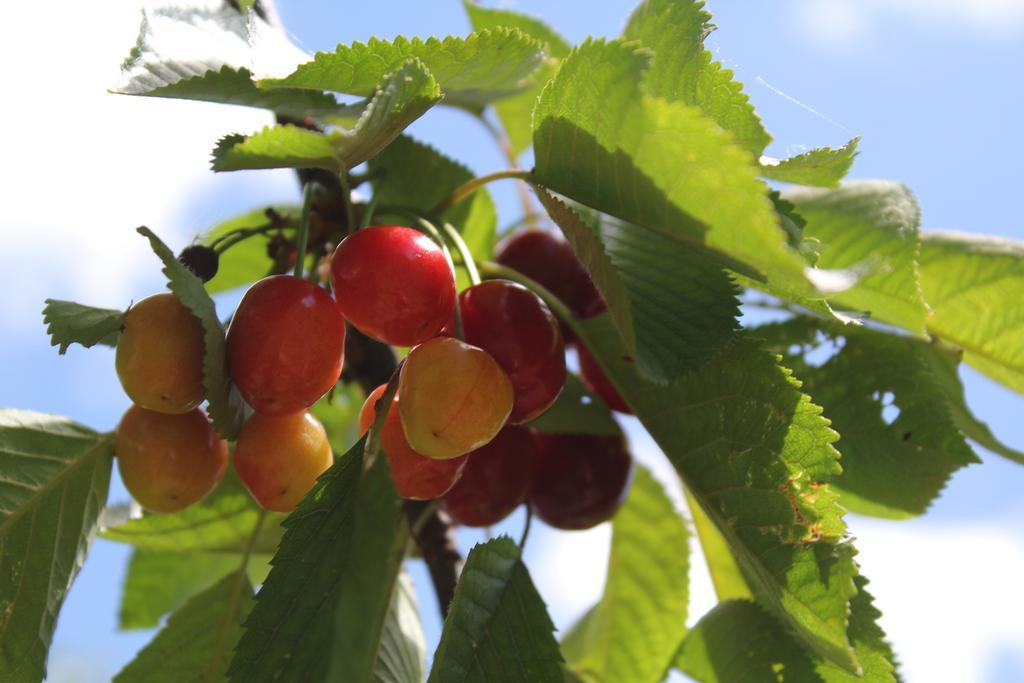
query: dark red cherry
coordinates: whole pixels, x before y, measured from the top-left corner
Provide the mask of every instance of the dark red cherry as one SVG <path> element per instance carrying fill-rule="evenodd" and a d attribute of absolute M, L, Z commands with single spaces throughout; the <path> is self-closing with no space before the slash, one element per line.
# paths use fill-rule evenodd
<path fill-rule="evenodd" d="M 361 229 L 345 238 L 336 249 L 331 263 L 331 281 L 334 294 L 345 317 L 359 330 L 372 337 L 393 345 L 410 346 L 423 342 L 438 334 L 452 315 L 456 295 L 453 275 L 442 251 L 430 238 L 411 228 L 400 226 L 377 226 Z"/>
<path fill-rule="evenodd" d="M 567 241 L 560 236 L 546 231 L 531 229 L 514 234 L 507 238 L 497 248 L 496 261 L 516 270 L 539 283 L 565 304 L 577 317 L 585 319 L 599 314 L 606 309 L 606 305 L 586 270 Z M 565 325 L 562 330 L 567 339 L 572 339 Z"/>
<path fill-rule="evenodd" d="M 576 347 L 579 359 L 582 378 L 584 382 L 591 391 L 599 396 L 610 409 L 626 414 L 633 414 L 633 412 L 594 358 L 582 343 L 577 343 Z"/>
<path fill-rule="evenodd" d="M 249 288 L 236 309 L 227 334 L 227 359 L 229 372 L 245 399 L 256 411 L 269 415 L 281 415 L 303 410 L 314 403 L 336 384 L 342 369 L 345 332 L 344 321 L 335 301 L 327 291 L 308 281 L 289 275 L 277 275 L 260 280 Z"/>
<path fill-rule="evenodd" d="M 392 477 L 399 495 L 405 498 L 424 500 L 436 499 L 448 492 L 459 479 L 467 463 L 467 455 L 446 459 L 435 459 L 420 454 L 409 445 L 402 426 L 399 408 L 399 398 L 397 394 L 387 413 L 381 435 L 381 445 L 390 465 Z M 364 434 L 369 430 L 376 415 L 376 404 L 386 389 L 386 385 L 380 385 L 367 398 L 359 414 L 359 424 L 360 434 Z"/>
<path fill-rule="evenodd" d="M 455 523 L 472 527 L 485 527 L 493 525 L 504 519 L 524 501 L 532 478 L 537 449 L 533 433 L 525 427 L 508 425 L 490 443 L 470 453 L 462 476 L 452 489 L 440 499 L 441 508 L 445 509 Z"/>
<path fill-rule="evenodd" d="M 569 530 L 587 529 L 611 518 L 625 499 L 632 473 L 632 459 L 623 436 L 537 433 L 538 461 L 528 498 L 529 504 L 538 517 L 553 527 Z"/>
<path fill-rule="evenodd" d="M 564 387 L 566 376 L 564 344 L 557 320 L 540 298 L 522 285 L 505 280 L 490 280 L 464 290 L 459 297 L 466 342 L 487 351 L 495 359 L 511 380 L 514 392 L 514 401 L 509 423 L 519 424 L 532 420 L 548 409 Z M 451 324 L 445 331 L 452 334 Z"/>

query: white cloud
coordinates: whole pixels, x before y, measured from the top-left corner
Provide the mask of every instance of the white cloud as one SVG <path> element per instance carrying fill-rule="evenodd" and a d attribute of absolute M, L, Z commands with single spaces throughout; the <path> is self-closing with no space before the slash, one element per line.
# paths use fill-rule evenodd
<path fill-rule="evenodd" d="M 4 160 L 0 178 L 6 200 L 0 216 L 4 281 L 19 283 L 16 295 L 0 298 L 0 319 L 5 320 L 5 335 L 39 325 L 38 312 L 46 295 L 71 298 L 98 305 L 126 306 L 141 281 L 155 282 L 156 263 L 144 240 L 133 229 L 146 223 L 167 240 L 180 243 L 199 226 L 183 226 L 181 209 L 193 192 L 238 183 L 208 171 L 209 153 L 218 138 L 227 133 L 253 131 L 272 121 L 269 114 L 255 110 L 190 102 L 121 96 L 106 92 L 119 80 L 119 65 L 135 42 L 144 3 L 137 0 L 100 10 L 92 2 L 18 3 L 0 26 L 0 61 L 5 64 L 5 104 L 0 109 L 0 127 L 4 132 Z M 291 182 L 287 177 L 262 174 L 258 185 Z"/>
<path fill-rule="evenodd" d="M 858 557 L 883 616 L 881 622 L 897 650 L 906 682 L 953 681 L 960 683 L 983 683 L 993 673 L 999 657 L 1015 652 L 1024 668 L 1024 591 L 1019 589 L 1024 570 L 1024 536 L 1009 523 L 979 523 L 951 526 L 931 524 L 926 520 L 904 524 L 855 519 L 850 523 L 857 536 Z"/>
<path fill-rule="evenodd" d="M 797 0 L 793 10 L 797 25 L 807 38 L 827 46 L 847 48 L 860 44 L 881 24 L 891 21 L 901 21 L 924 25 L 950 26 L 983 34 L 987 37 L 1004 38 L 1020 34 L 1024 29 L 1024 3 L 1019 0 L 874 0 Z"/>

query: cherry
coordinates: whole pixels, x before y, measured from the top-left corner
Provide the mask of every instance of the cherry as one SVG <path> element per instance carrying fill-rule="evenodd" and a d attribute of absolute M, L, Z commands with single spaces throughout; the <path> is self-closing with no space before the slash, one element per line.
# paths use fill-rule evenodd
<path fill-rule="evenodd" d="M 538 433 L 537 437 L 538 451 L 537 465 L 528 498 L 529 503 L 534 512 L 548 524 L 559 529 L 578 530 L 590 528 L 612 517 L 625 498 L 632 473 L 632 459 L 622 436 Z"/>
<path fill-rule="evenodd" d="M 115 363 L 117 374 L 125 391 L 135 404 L 147 409 L 170 414 L 185 414 L 196 408 L 203 400 L 203 372 L 204 332 L 200 321 L 172 293 L 161 293 L 143 299 L 129 309 L 124 318 L 122 331 L 117 347 Z"/>
<path fill-rule="evenodd" d="M 344 321 L 335 302 L 325 290 L 308 281 L 288 275 L 277 275 L 262 279 L 250 287 L 238 306 L 227 333 L 227 358 L 229 372 L 245 399 L 257 412 L 273 415 L 293 413 L 311 405 L 335 385 L 342 371 L 345 330 Z"/>
<path fill-rule="evenodd" d="M 134 405 L 124 413 L 116 431 L 115 446 L 119 472 L 126 488 L 142 506 L 152 511 L 164 513 L 177 512 L 202 499 L 216 487 L 226 470 L 228 454 L 227 444 L 216 434 L 204 413 L 197 408 L 182 414 L 165 414 Z"/>
<path fill-rule="evenodd" d="M 399 495 L 408 499 L 429 500 L 438 498 L 450 490 L 462 474 L 467 461 L 466 456 L 442 460 L 429 458 L 413 450 L 406 439 L 399 414 L 399 399 L 397 394 L 385 418 L 381 436 L 381 445 L 390 466 L 392 477 Z M 364 434 L 369 430 L 376 415 L 376 405 L 386 388 L 386 383 L 376 388 L 367 398 L 359 414 L 359 434 Z"/>
<path fill-rule="evenodd" d="M 345 238 L 335 250 L 331 267 L 332 289 L 344 315 L 352 324 L 366 334 L 392 345 L 410 346 L 423 342 L 438 334 L 452 315 L 455 299 L 455 287 L 452 272 L 442 251 L 430 238 L 411 228 L 400 226 L 377 226 L 361 229 Z"/>
<path fill-rule="evenodd" d="M 284 415 L 270 415 L 255 413 L 244 424 L 238 436 L 234 453 L 234 467 L 239 477 L 259 504 L 267 510 L 285 513 L 291 512 L 312 488 L 318 477 L 333 464 L 333 455 L 324 426 L 310 413 L 304 410 Z"/>
<path fill-rule="evenodd" d="M 610 409 L 626 414 L 633 414 L 633 412 L 597 362 L 583 344 L 576 344 L 582 377 L 584 382 L 591 391 L 599 396 Z"/>
<path fill-rule="evenodd" d="M 486 444 L 501 430 L 511 412 L 513 401 L 513 390 L 511 381 L 491 355 L 481 349 L 453 338 L 436 337 L 412 349 L 401 370 L 399 389 L 401 395 L 400 414 L 404 432 L 412 448 L 425 456 L 442 459 L 460 456 Z"/>
<path fill-rule="evenodd" d="M 564 386 L 566 377 L 565 348 L 557 320 L 541 299 L 527 288 L 507 280 L 490 280 L 464 290 L 459 297 L 466 342 L 483 349 L 493 357 L 508 375 L 514 389 L 514 404 L 509 420 L 513 425 L 528 422 L 546 411 L 554 402 Z M 453 333 L 451 324 L 447 329 L 449 334 Z"/>
<path fill-rule="evenodd" d="M 470 453 L 462 477 L 440 501 L 441 507 L 446 510 L 454 522 L 470 527 L 488 527 L 504 519 L 525 500 L 534 469 L 537 447 L 533 433 L 525 427 L 509 425 L 504 428 L 490 443 Z"/>
<path fill-rule="evenodd" d="M 585 319 L 599 314 L 606 309 L 606 305 L 586 270 L 567 241 L 562 237 L 543 230 L 531 229 L 511 235 L 498 245 L 496 259 L 501 264 L 514 269 L 539 283 L 565 304 L 577 317 Z M 563 324 L 562 330 L 567 340 L 574 338 L 570 330 Z"/>

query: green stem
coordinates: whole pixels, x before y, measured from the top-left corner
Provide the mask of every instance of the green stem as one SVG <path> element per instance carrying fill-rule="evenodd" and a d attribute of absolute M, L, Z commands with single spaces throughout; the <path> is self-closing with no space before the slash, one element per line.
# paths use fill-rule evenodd
<path fill-rule="evenodd" d="M 480 275 L 471 252 L 461 235 L 450 223 L 444 221 L 443 228 L 445 233 L 452 242 L 454 243 L 462 258 L 463 266 L 472 285 L 480 284 L 481 280 Z"/>
<path fill-rule="evenodd" d="M 367 434 L 364 450 L 364 470 L 368 470 L 372 465 L 381 450 L 381 434 L 388 414 L 398 389 L 401 370 L 404 364 L 404 359 L 396 368 L 388 382 L 385 390 L 374 406 L 375 417 Z"/>
<path fill-rule="evenodd" d="M 296 260 L 294 270 L 295 277 L 301 278 L 303 273 L 305 257 L 307 247 L 310 223 L 310 217 L 315 183 L 309 182 L 304 189 L 304 196 L 298 240 L 296 247 Z"/>
<path fill-rule="evenodd" d="M 342 198 L 346 215 L 346 233 L 351 234 L 354 230 L 355 223 L 354 212 L 351 196 L 351 187 L 349 181 L 347 170 L 343 169 L 338 175 L 338 179 L 342 192 Z"/>
<path fill-rule="evenodd" d="M 523 555 L 525 548 L 525 544 L 528 538 L 531 527 L 531 524 L 533 516 L 532 508 L 528 505 L 526 507 L 526 517 L 523 530 L 519 544 L 520 556 Z"/>
<path fill-rule="evenodd" d="M 516 168 L 511 168 L 481 176 L 470 180 L 458 187 L 429 212 L 430 215 L 439 215 L 448 209 L 462 202 L 490 182 L 503 179 L 513 179 L 528 180 L 532 174 L 528 171 Z"/>
<path fill-rule="evenodd" d="M 370 201 L 364 208 L 360 222 L 359 229 L 365 228 L 369 226 L 372 220 L 376 210 L 379 198 L 379 195 L 375 192 L 371 197 Z"/>
<path fill-rule="evenodd" d="M 223 254 L 228 249 L 238 243 L 252 236 L 281 230 L 281 226 L 272 223 L 256 227 L 250 228 L 244 228 L 227 233 L 218 237 L 208 245 L 219 254 Z"/>
<path fill-rule="evenodd" d="M 521 284 L 530 289 L 544 301 L 556 316 L 562 320 L 576 333 L 578 337 L 583 338 L 587 336 L 583 331 L 582 323 L 562 301 L 536 281 L 515 270 L 491 261 L 483 261 L 478 264 L 481 271 L 487 276 L 507 279 Z"/>

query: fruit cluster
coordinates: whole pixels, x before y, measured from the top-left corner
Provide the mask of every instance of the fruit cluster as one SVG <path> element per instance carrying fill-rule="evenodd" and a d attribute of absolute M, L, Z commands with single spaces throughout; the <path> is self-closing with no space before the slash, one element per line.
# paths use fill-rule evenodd
<path fill-rule="evenodd" d="M 379 408 L 386 410 L 379 439 L 400 496 L 439 500 L 456 522 L 474 526 L 494 525 L 527 499 L 539 517 L 559 528 L 587 528 L 612 516 L 625 494 L 632 461 L 621 436 L 541 434 L 525 426 L 553 405 L 566 382 L 565 336 L 572 334 L 533 291 L 509 280 L 488 280 L 456 293 L 453 270 L 444 251 L 428 235 L 404 226 L 374 226 L 355 231 L 339 243 L 328 268 L 332 294 L 318 284 L 292 275 L 272 275 L 253 284 L 241 299 L 227 332 L 227 370 L 253 412 L 240 430 L 233 453 L 234 470 L 261 506 L 272 511 L 290 512 L 334 460 L 325 429 L 308 409 L 338 383 L 343 365 L 346 321 L 368 336 L 395 347 L 412 347 L 401 368 L 393 404 L 382 407 L 383 384 L 369 395 L 358 418 L 361 433 L 369 431 Z M 126 313 L 116 361 L 118 376 L 133 403 L 117 430 L 116 451 L 124 484 L 144 507 L 161 513 L 180 510 L 211 492 L 224 474 L 229 450 L 198 406 L 203 400 L 203 328 L 174 295 L 165 292 L 140 301 Z M 541 231 L 526 231 L 509 239 L 500 249 L 498 260 L 545 286 L 580 318 L 603 311 L 603 301 L 567 242 Z M 627 408 L 583 347 L 578 345 L 583 378 L 612 408 Z"/>

